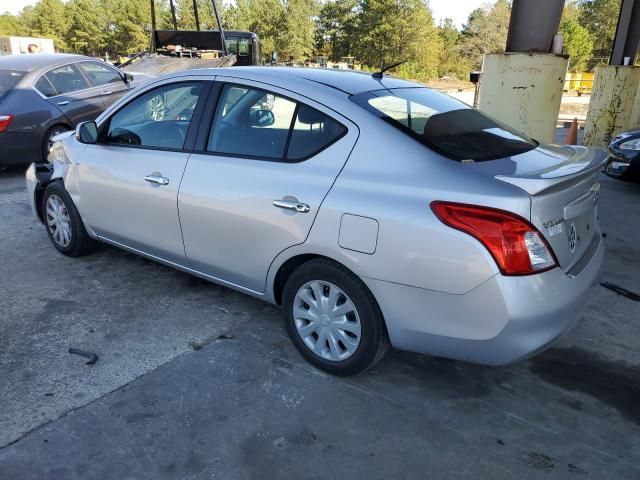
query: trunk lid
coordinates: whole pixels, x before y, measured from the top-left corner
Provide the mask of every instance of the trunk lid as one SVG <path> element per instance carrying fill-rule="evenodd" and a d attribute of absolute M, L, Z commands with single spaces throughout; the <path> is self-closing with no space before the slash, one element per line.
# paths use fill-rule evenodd
<path fill-rule="evenodd" d="M 567 272 L 586 254 L 599 233 L 597 206 L 600 187 L 598 179 L 600 170 L 608 155 L 602 150 L 576 146 L 545 145 L 516 156 L 469 166 L 479 173 L 513 185 L 523 190 L 531 196 L 531 222 L 544 236 L 552 248 L 562 269 Z"/>

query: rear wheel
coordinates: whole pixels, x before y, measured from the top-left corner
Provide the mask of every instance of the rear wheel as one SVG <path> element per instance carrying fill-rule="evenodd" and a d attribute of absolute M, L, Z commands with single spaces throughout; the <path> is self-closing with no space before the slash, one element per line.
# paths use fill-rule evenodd
<path fill-rule="evenodd" d="M 87 234 L 79 214 L 69 195 L 61 182 L 53 182 L 46 187 L 42 200 L 43 216 L 48 235 L 55 248 L 65 255 L 73 257 L 81 256 L 91 251 L 95 244 L 94 240 Z"/>
<path fill-rule="evenodd" d="M 299 352 L 313 365 L 331 374 L 342 376 L 354 375 L 363 372 L 377 363 L 388 350 L 389 344 L 381 311 L 371 293 L 359 278 L 336 263 L 326 260 L 313 260 L 304 264 L 292 273 L 285 286 L 283 294 L 283 304 L 285 324 L 289 335 Z"/>

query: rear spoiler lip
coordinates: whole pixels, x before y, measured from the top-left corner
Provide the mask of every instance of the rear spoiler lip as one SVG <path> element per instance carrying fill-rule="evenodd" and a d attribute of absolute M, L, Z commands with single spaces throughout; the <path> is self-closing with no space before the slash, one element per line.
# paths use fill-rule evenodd
<path fill-rule="evenodd" d="M 529 194 L 534 196 L 549 192 L 551 190 L 561 189 L 565 185 L 569 183 L 573 183 L 589 176 L 600 170 L 609 156 L 605 150 L 597 148 L 590 148 L 578 146 L 566 146 L 572 149 L 574 153 L 569 161 L 565 164 L 559 167 L 540 172 L 534 175 L 519 176 L 515 175 L 497 175 L 493 178 L 517 187 Z"/>

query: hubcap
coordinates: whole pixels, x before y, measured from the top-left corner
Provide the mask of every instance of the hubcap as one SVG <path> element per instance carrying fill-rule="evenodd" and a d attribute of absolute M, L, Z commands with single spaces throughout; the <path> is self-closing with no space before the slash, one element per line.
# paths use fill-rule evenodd
<path fill-rule="evenodd" d="M 356 308 L 346 293 L 335 285 L 328 282 L 314 280 L 303 285 L 296 294 L 293 307 L 293 317 L 297 331 L 304 343 L 313 353 L 326 360 L 341 361 L 353 355 L 359 346 L 361 335 L 361 324 Z"/>
<path fill-rule="evenodd" d="M 52 195 L 47 199 L 46 206 L 46 220 L 53 239 L 59 246 L 65 248 L 70 244 L 72 237 L 72 228 L 69 214 L 62 200 L 56 195 Z"/>

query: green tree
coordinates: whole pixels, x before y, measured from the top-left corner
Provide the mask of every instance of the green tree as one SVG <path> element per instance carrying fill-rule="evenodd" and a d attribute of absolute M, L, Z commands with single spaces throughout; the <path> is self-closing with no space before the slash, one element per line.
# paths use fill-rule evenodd
<path fill-rule="evenodd" d="M 65 38 L 69 24 L 68 20 L 66 16 L 64 3 L 60 0 L 39 0 L 32 9 L 24 9 L 21 16 L 24 18 L 26 29 L 29 35 L 37 37 L 41 37 L 53 39 L 56 49 L 62 51 L 66 50 L 66 45 Z"/>
<path fill-rule="evenodd" d="M 377 68 L 402 61 L 406 62 L 395 71 L 401 76 L 421 81 L 437 78 L 437 69 L 441 42 L 428 5 L 423 0 L 362 0 L 357 32 L 358 40 L 357 57 L 370 67 Z"/>
<path fill-rule="evenodd" d="M 590 68 L 598 64 L 604 64 L 608 63 L 612 48 L 621 4 L 621 0 L 580 0 L 578 4 L 580 9 L 580 23 L 591 35 L 593 39 L 593 57 L 589 63 Z"/>
<path fill-rule="evenodd" d="M 130 54 L 150 49 L 151 33 L 151 16 L 149 0 L 102 0 L 107 12 L 114 12 L 106 22 L 108 51 L 113 54 Z M 156 16 L 159 24 L 158 28 L 167 28 L 169 24 L 167 13 L 163 3 L 156 2 Z"/>
<path fill-rule="evenodd" d="M 257 34 L 260 38 L 262 46 L 262 52 L 265 57 L 270 57 L 272 52 L 276 52 L 283 45 L 285 36 L 286 23 L 285 19 L 286 13 L 285 7 L 280 0 L 236 0 L 235 4 L 228 7 L 225 13 L 223 24 L 229 28 L 241 30 L 248 30 Z"/>
<path fill-rule="evenodd" d="M 309 59 L 312 55 L 314 50 L 315 28 L 314 18 L 318 12 L 318 5 L 315 0 L 287 0 L 285 6 L 285 29 L 284 34 L 280 39 L 280 49 L 282 53 L 292 61 L 299 62 Z"/>
<path fill-rule="evenodd" d="M 466 78 L 470 70 L 469 62 L 461 57 L 458 47 L 458 42 L 460 38 L 460 33 L 453 23 L 453 20 L 448 17 L 441 21 L 437 31 L 441 41 L 441 48 L 439 57 L 438 72 L 438 77 L 447 76 L 454 76 L 458 78 Z"/>
<path fill-rule="evenodd" d="M 587 29 L 579 23 L 580 14 L 580 10 L 576 2 L 571 2 L 566 4 L 560 24 L 559 30 L 563 37 L 564 43 L 564 52 L 570 56 L 569 70 L 576 71 L 582 71 L 586 70 L 591 59 L 593 48 L 593 38 Z"/>
<path fill-rule="evenodd" d="M 69 51 L 92 56 L 99 56 L 104 53 L 107 41 L 107 18 L 103 7 L 98 0 L 71 0 L 65 5 L 66 15 L 70 23 L 65 36 L 65 42 Z"/>
<path fill-rule="evenodd" d="M 21 19 L 17 16 L 7 13 L 0 15 L 0 35 L 16 35 L 18 36 L 27 34 L 25 27 L 20 20 Z"/>
<path fill-rule="evenodd" d="M 470 15 L 467 23 L 464 27 L 460 38 L 459 47 L 462 56 L 469 60 L 473 68 L 477 68 L 481 65 L 483 56 L 488 53 L 497 53 L 505 50 L 511 11 L 509 0 L 497 0 L 493 5 L 474 10 Z"/>
<path fill-rule="evenodd" d="M 358 3 L 357 0 L 332 0 L 323 4 L 320 10 L 316 25 L 316 48 L 319 53 L 333 61 L 338 61 L 342 57 L 352 55 L 356 38 L 357 7 Z"/>

